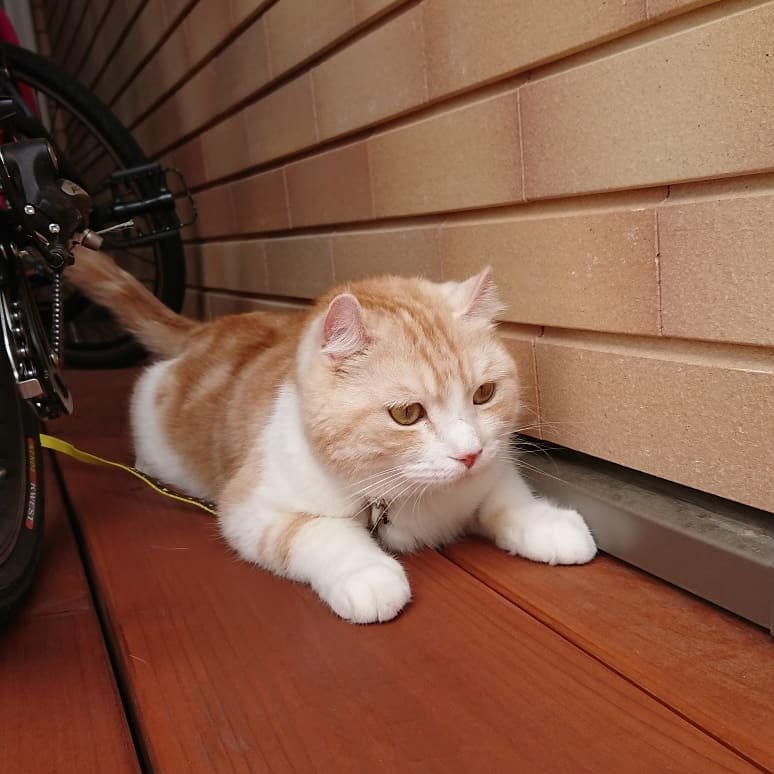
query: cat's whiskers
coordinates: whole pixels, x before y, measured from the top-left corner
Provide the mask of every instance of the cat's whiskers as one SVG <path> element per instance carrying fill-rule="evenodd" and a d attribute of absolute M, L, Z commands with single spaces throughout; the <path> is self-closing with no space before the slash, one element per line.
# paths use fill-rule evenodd
<path fill-rule="evenodd" d="M 572 428 L 586 428 L 592 423 L 582 420 L 568 420 L 556 421 L 540 420 L 533 423 L 520 426 L 513 432 L 522 433 L 529 431 L 541 431 L 545 430 L 561 432 L 566 437 L 577 440 L 581 436 Z"/>
<path fill-rule="evenodd" d="M 427 490 L 431 486 L 431 482 L 426 482 L 428 483 L 421 484 L 416 487 L 416 493 L 411 495 L 408 499 L 409 504 L 413 498 L 412 509 L 417 509 L 421 502 Z"/>
<path fill-rule="evenodd" d="M 379 499 L 386 502 L 389 506 L 393 504 L 398 497 L 410 487 L 414 485 L 417 482 L 411 480 L 407 481 L 405 479 L 395 482 L 386 492 L 382 492 Z M 389 494 L 404 485 L 404 488 L 390 498 Z"/>
<path fill-rule="evenodd" d="M 373 480 L 389 474 L 403 470 L 406 465 L 400 464 L 377 472 L 360 479 L 349 484 L 344 487 L 347 490 L 364 485 Z"/>
<path fill-rule="evenodd" d="M 515 466 L 532 472 L 539 475 L 544 475 L 561 482 L 562 479 L 536 466 L 530 464 L 521 459 L 514 459 Z"/>
<path fill-rule="evenodd" d="M 374 499 L 374 497 L 383 498 L 382 489 L 385 486 L 391 486 L 405 477 L 403 470 L 398 470 L 385 476 L 377 481 L 369 482 L 358 490 L 354 492 L 347 493 L 346 498 L 348 501 L 353 503 L 361 499 Z"/>

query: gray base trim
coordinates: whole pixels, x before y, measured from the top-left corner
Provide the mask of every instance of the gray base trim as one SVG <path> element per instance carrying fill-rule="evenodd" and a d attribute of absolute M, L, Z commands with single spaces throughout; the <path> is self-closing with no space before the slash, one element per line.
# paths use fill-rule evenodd
<path fill-rule="evenodd" d="M 747 507 L 578 453 L 545 445 L 546 454 L 534 453 L 535 445 L 530 441 L 529 453 L 520 455 L 523 472 L 535 490 L 566 506 L 575 508 L 584 515 L 601 549 L 606 552 L 767 628 L 774 636 L 774 514 Z"/>

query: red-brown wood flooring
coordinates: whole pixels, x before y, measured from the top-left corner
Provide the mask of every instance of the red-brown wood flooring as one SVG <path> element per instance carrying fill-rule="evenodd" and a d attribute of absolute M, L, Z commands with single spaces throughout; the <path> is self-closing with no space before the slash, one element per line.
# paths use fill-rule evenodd
<path fill-rule="evenodd" d="M 467 541 L 440 552 L 427 551 L 405 558 L 415 598 L 403 615 L 386 625 L 357 627 L 335 618 L 308 588 L 272 576 L 238 560 L 220 540 L 214 520 L 201 511 L 163 499 L 126 474 L 59 458 L 68 506 L 47 459 L 47 532 L 43 570 L 23 615 L 0 637 L 0 770 L 3 774 L 161 772 L 666 772 L 769 771 L 774 769 L 774 645 L 766 632 L 604 555 L 585 567 L 551 568 L 507 556 L 481 541 Z M 126 422 L 126 400 L 137 371 L 71 373 L 77 413 L 48 429 L 95 453 L 131 462 Z"/>

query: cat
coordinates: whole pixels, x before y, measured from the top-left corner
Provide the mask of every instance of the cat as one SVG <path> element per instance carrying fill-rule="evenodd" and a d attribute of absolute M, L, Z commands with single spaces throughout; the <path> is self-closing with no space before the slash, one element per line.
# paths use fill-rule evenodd
<path fill-rule="evenodd" d="M 518 427 L 520 404 L 516 367 L 496 331 L 495 319 L 502 309 L 489 268 L 464 281 L 436 283 L 422 278 L 382 277 L 354 282 L 329 292 L 308 310 L 296 313 L 253 312 L 200 322 L 174 314 L 106 255 L 78 247 L 66 277 L 97 303 L 104 305 L 159 360 L 145 370 L 135 387 L 130 412 L 138 468 L 190 494 L 215 502 L 222 536 L 241 557 L 279 575 L 309 584 L 340 617 L 359 624 L 393 619 L 410 601 L 411 591 L 405 571 L 393 554 L 442 545 L 468 532 L 483 535 L 508 552 L 551 565 L 590 562 L 597 549 L 582 516 L 532 495 L 509 454 L 509 438 Z"/>

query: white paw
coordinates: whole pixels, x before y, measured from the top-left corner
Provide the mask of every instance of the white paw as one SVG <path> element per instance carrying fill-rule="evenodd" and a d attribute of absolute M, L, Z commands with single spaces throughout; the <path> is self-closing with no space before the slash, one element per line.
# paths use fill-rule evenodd
<path fill-rule="evenodd" d="M 540 501 L 531 507 L 529 513 L 520 519 L 518 527 L 514 525 L 498 544 L 505 549 L 531 560 L 551 564 L 582 564 L 590 561 L 596 553 L 596 546 L 593 538 L 581 515 L 576 511 L 562 508 Z"/>
<path fill-rule="evenodd" d="M 356 623 L 370 623 L 387 621 L 395 617 L 410 600 L 411 592 L 405 572 L 399 563 L 388 557 L 387 560 L 355 570 L 337 580 L 324 597 L 333 610 L 343 618 Z"/>

